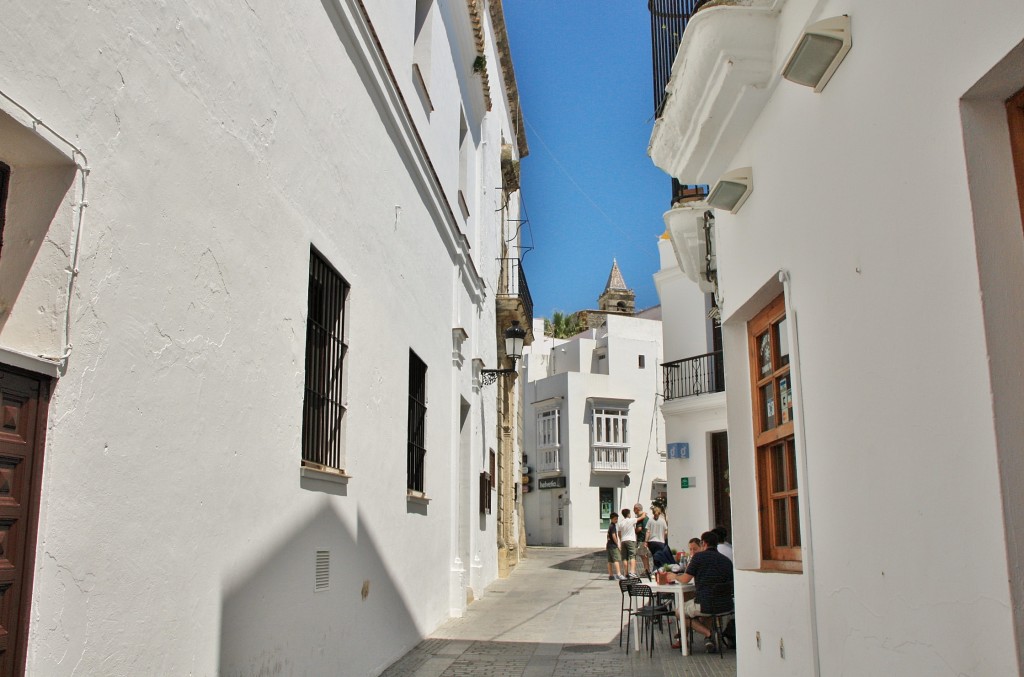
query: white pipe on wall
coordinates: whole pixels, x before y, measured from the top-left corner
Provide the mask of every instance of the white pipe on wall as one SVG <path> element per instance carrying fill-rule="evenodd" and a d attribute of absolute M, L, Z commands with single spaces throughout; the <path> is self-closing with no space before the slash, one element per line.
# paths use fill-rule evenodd
<path fill-rule="evenodd" d="M 803 570 L 808 582 L 809 620 L 811 639 L 812 663 L 815 677 L 820 676 L 820 664 L 812 538 L 810 503 L 803 401 L 802 396 L 802 381 L 796 313 L 792 305 L 791 284 L 788 270 L 783 269 L 778 272 L 778 277 L 783 286 L 791 356 L 790 362 L 793 385 L 795 432 L 798 444 L 801 488 L 800 509 L 800 517 L 803 527 L 802 544 Z"/>

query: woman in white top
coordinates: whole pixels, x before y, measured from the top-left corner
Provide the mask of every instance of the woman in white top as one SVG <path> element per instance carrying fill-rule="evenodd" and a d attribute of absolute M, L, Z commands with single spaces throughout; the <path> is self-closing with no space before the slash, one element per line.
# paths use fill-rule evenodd
<path fill-rule="evenodd" d="M 660 507 L 655 504 L 652 508 L 652 516 L 648 525 L 647 541 L 646 542 L 651 554 L 652 559 L 657 567 L 659 562 L 667 562 L 672 559 L 670 553 L 659 555 L 663 550 L 667 550 L 667 543 L 668 526 Z"/>

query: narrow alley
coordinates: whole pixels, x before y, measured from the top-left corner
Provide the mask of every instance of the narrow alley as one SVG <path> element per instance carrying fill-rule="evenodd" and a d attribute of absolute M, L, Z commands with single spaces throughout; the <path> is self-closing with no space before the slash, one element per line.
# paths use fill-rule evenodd
<path fill-rule="evenodd" d="M 494 675 L 513 677 L 565 677 L 578 675 L 592 677 L 661 677 L 689 675 L 716 676 L 736 675 L 736 653 L 730 650 L 722 656 L 697 650 L 687 658 L 669 647 L 667 635 L 656 635 L 653 658 L 641 647 L 639 653 L 619 646 L 619 587 L 606 577 L 604 552 L 589 549 L 530 547 L 526 557 L 509 578 L 497 580 L 487 588 L 483 597 L 467 607 L 464 617 L 449 621 L 383 673 L 383 677 L 458 677 Z"/>

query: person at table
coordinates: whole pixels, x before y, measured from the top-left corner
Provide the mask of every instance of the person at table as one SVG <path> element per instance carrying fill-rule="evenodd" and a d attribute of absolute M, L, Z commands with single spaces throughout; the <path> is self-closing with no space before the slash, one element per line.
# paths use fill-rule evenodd
<path fill-rule="evenodd" d="M 719 543 L 717 547 L 717 550 L 726 556 L 733 562 L 733 549 L 732 545 L 728 540 L 728 533 L 726 527 L 722 525 L 717 525 L 712 531 L 719 537 Z"/>
<path fill-rule="evenodd" d="M 637 553 L 639 558 L 643 565 L 644 574 L 650 577 L 651 569 L 650 551 L 647 544 L 648 530 L 650 519 L 649 515 L 643 510 L 642 504 L 636 503 L 633 509 L 633 515 L 636 520 Z"/>
<path fill-rule="evenodd" d="M 709 654 L 718 650 L 712 638 L 712 630 L 699 620 L 702 615 L 717 613 L 731 609 L 733 605 L 732 596 L 724 597 L 718 589 L 720 585 L 733 582 L 733 562 L 717 550 L 718 538 L 714 532 L 709 531 L 701 535 L 702 549 L 692 557 L 684 573 L 672 576 L 681 583 L 695 582 L 695 597 L 684 604 L 684 611 L 687 627 L 695 630 L 705 638 L 705 647 Z"/>
<path fill-rule="evenodd" d="M 618 535 L 621 545 L 622 555 L 624 563 L 623 567 L 627 576 L 632 577 L 636 577 L 636 556 L 637 552 L 636 525 L 636 519 L 629 516 L 631 511 L 627 508 L 623 508 L 621 512 L 621 518 L 618 522 Z"/>
<path fill-rule="evenodd" d="M 659 505 L 653 505 L 652 510 L 652 516 L 648 524 L 646 543 L 651 554 L 655 568 L 659 568 L 665 564 L 672 564 L 671 552 L 668 550 L 667 543 L 668 528 Z"/>
<path fill-rule="evenodd" d="M 620 562 L 622 560 L 617 526 L 618 518 L 618 513 L 612 512 L 610 516 L 610 524 L 607 533 L 607 542 L 606 546 L 608 562 L 608 580 L 622 580 L 626 577 L 622 576 Z"/>

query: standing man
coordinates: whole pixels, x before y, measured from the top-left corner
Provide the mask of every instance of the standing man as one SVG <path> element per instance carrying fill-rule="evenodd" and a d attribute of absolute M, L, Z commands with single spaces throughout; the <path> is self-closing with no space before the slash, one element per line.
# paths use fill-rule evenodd
<path fill-rule="evenodd" d="M 636 526 L 636 535 L 638 544 L 637 549 L 637 553 L 643 565 L 644 575 L 650 576 L 651 571 L 650 562 L 650 557 L 651 553 L 647 544 L 648 537 L 649 517 L 644 511 L 643 507 L 640 503 L 636 503 L 633 508 L 634 512 L 634 516 L 637 521 Z"/>
<path fill-rule="evenodd" d="M 622 554 L 624 562 L 624 566 L 627 576 L 636 577 L 636 554 L 637 550 L 636 527 L 636 519 L 630 517 L 630 510 L 624 507 L 621 512 L 622 516 L 618 524 L 618 534 L 621 544 Z"/>

